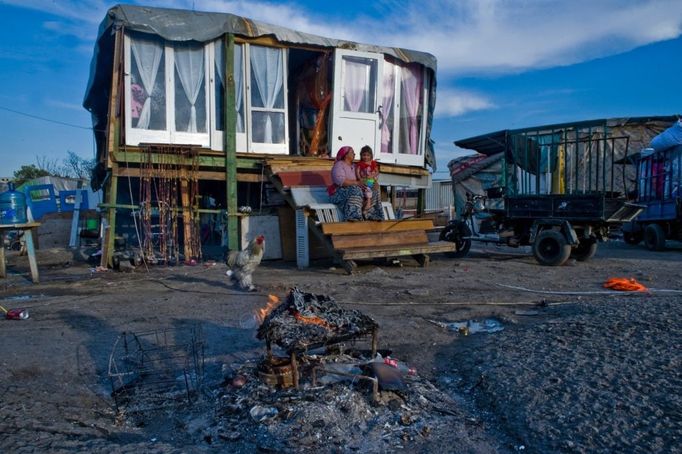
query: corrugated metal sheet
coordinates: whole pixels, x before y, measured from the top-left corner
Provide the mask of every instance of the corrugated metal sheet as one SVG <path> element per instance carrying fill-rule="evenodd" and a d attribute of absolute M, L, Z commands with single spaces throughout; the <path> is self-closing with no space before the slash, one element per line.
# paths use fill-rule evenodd
<path fill-rule="evenodd" d="M 431 187 L 425 190 L 425 208 L 427 211 L 436 210 L 442 210 L 450 206 L 454 206 L 454 196 L 452 188 L 452 182 L 447 180 L 442 181 L 434 181 Z"/>

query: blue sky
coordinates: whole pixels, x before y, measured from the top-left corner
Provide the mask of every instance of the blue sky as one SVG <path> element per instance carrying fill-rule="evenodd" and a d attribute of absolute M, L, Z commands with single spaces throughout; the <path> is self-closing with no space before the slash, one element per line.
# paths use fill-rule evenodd
<path fill-rule="evenodd" d="M 438 58 L 438 96 L 432 138 L 435 142 L 439 168 L 434 178 L 447 178 L 447 162 L 461 153 L 452 141 L 496 130 L 599 118 L 682 114 L 682 92 L 678 75 L 682 74 L 682 0 L 575 0 L 571 2 L 548 0 L 387 0 L 330 2 L 321 0 L 275 1 L 162 0 L 126 3 L 212 11 L 228 12 L 320 35 L 431 52 Z M 89 114 L 81 105 L 89 74 L 89 66 L 98 27 L 108 8 L 115 4 L 97 0 L 0 0 L 0 135 L 2 139 L 0 176 L 9 176 L 23 164 L 35 164 L 39 158 L 60 161 L 71 151 L 87 159 L 95 156 Z"/>

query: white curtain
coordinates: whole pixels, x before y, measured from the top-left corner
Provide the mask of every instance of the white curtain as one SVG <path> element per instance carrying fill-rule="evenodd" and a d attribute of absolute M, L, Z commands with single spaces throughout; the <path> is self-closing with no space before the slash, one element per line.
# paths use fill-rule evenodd
<path fill-rule="evenodd" d="M 390 145 L 392 141 L 392 129 L 393 101 L 395 93 L 395 78 L 394 69 L 395 65 L 387 61 L 384 61 L 383 90 L 382 110 L 383 116 L 383 122 L 381 130 L 381 153 L 388 153 L 392 152 Z"/>
<path fill-rule="evenodd" d="M 256 90 L 252 90 L 252 106 L 261 106 L 268 110 L 275 108 L 275 104 L 283 87 L 283 58 L 281 49 L 258 46 L 251 46 L 250 60 L 252 73 L 252 77 L 256 82 Z M 271 115 L 266 115 L 264 134 L 264 143 L 273 143 L 273 128 Z"/>
<path fill-rule="evenodd" d="M 235 83 L 235 109 L 237 116 L 237 132 L 244 132 L 244 121 L 242 115 L 243 91 L 243 49 L 242 45 L 234 45 L 234 67 L 233 75 Z M 225 86 L 224 69 L 225 65 L 224 48 L 222 40 L 215 43 L 216 55 L 216 71 L 220 80 L 223 90 L 225 90 Z M 216 107 L 218 111 L 223 109 L 222 105 Z M 223 129 L 221 124 L 219 129 Z"/>
<path fill-rule="evenodd" d="M 204 80 L 204 52 L 203 47 L 181 45 L 175 48 L 175 63 L 182 87 L 190 103 L 190 119 L 186 131 L 192 133 L 197 133 L 197 128 L 196 109 L 195 104 Z"/>
<path fill-rule="evenodd" d="M 136 127 L 142 129 L 148 129 L 150 123 L 151 113 L 151 98 L 160 63 L 162 59 L 164 48 L 160 43 L 154 41 L 135 38 L 131 40 L 132 55 L 135 60 L 144 89 L 147 95 L 138 120 Z"/>
<path fill-rule="evenodd" d="M 402 83 L 401 87 L 404 102 L 402 107 L 406 109 L 408 122 L 408 136 L 409 144 L 408 153 L 413 154 L 418 154 L 418 145 L 419 131 L 418 116 L 421 105 L 421 96 L 423 81 L 423 75 L 421 67 L 417 65 L 410 65 L 402 68 Z"/>
<path fill-rule="evenodd" d="M 344 110 L 352 112 L 369 112 L 367 104 L 369 99 L 370 69 L 367 63 L 355 61 L 344 57 L 344 67 L 345 71 L 344 86 Z"/>

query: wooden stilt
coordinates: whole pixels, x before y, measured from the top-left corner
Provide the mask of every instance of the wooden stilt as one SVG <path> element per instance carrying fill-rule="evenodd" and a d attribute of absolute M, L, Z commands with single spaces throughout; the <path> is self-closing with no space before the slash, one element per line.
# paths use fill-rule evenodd
<path fill-rule="evenodd" d="M 195 251 L 193 250 L 192 243 L 192 230 L 191 226 L 192 218 L 190 210 L 191 210 L 191 203 L 189 196 L 188 180 L 185 174 L 180 177 L 181 187 L 181 193 L 182 215 L 183 221 L 184 241 L 183 241 L 185 260 L 186 262 L 196 257 Z"/>
<path fill-rule="evenodd" d="M 113 258 L 115 234 L 116 214 L 116 210 L 115 206 L 117 202 L 118 172 L 118 165 L 112 162 L 112 171 L 111 176 L 107 185 L 107 205 L 108 205 L 106 218 L 107 222 L 102 243 L 102 253 L 100 266 L 105 267 L 113 267 L 112 257 Z"/>

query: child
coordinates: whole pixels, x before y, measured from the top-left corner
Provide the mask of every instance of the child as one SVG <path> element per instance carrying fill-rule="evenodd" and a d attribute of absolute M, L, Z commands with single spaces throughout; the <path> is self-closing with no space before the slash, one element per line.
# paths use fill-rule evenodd
<path fill-rule="evenodd" d="M 372 205 L 373 191 L 373 185 L 378 184 L 377 177 L 378 179 L 379 170 L 378 163 L 373 158 L 373 153 L 371 147 L 367 145 L 361 148 L 360 156 L 360 160 L 356 165 L 356 177 L 364 186 L 363 192 L 364 196 L 363 205 L 363 215 L 366 216 Z"/>

